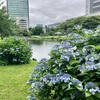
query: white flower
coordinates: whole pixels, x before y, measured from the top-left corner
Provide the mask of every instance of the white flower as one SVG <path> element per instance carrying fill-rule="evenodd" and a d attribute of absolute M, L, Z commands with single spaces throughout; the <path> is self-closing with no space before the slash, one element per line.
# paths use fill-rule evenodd
<path fill-rule="evenodd" d="M 35 83 L 32 83 L 31 87 L 34 88 L 35 87 Z"/>
<path fill-rule="evenodd" d="M 94 95 L 95 95 L 96 90 L 92 88 L 93 89 L 88 90 Z"/>
<path fill-rule="evenodd" d="M 68 90 L 72 84 L 72 83 L 71 81 L 68 85 Z"/>
<path fill-rule="evenodd" d="M 76 45 L 74 48 L 73 46 L 73 50 L 76 50 L 77 49 Z"/>

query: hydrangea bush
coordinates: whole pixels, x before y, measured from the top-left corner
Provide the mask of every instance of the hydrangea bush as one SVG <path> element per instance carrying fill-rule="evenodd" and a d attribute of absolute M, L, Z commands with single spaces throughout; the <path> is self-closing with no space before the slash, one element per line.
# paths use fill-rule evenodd
<path fill-rule="evenodd" d="M 29 63 L 31 55 L 31 50 L 28 45 L 27 42 L 26 42 L 21 39 L 10 37 L 11 38 L 7 38 L 1 41 L 0 42 L 0 65 L 4 65 L 15 64 L 22 64 Z"/>
<path fill-rule="evenodd" d="M 69 40 L 65 41 L 60 44 L 54 46 L 50 53 L 50 59 L 42 59 L 39 63 L 34 69 L 34 71 L 31 75 L 31 79 L 27 82 L 31 84 L 31 86 L 30 90 L 31 90 L 33 94 L 29 95 L 27 98 L 30 100 L 100 100 L 100 51 L 99 53 L 95 46 L 89 45 L 87 44 L 89 43 L 87 37 L 84 38 L 82 35 L 74 34 L 73 35 L 71 40 Z M 77 47 L 78 46 L 82 43 L 82 45 L 81 47 Z"/>

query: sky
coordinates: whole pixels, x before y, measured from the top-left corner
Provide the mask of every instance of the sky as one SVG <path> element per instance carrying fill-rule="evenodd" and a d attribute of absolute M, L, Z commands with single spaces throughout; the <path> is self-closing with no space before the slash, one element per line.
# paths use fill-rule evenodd
<path fill-rule="evenodd" d="M 50 24 L 62 22 L 68 19 L 80 16 L 84 16 L 85 14 L 85 0 L 29 0 L 29 10 L 30 22 L 30 26 L 35 26 L 37 24 L 49 25 Z"/>

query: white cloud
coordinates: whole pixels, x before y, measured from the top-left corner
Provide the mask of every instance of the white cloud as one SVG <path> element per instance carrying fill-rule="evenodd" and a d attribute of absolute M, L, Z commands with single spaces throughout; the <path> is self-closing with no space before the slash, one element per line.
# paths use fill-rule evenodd
<path fill-rule="evenodd" d="M 42 24 L 44 25 L 54 23 L 63 21 L 68 19 L 74 17 L 85 15 L 85 0 L 29 0 L 30 14 L 30 25 L 32 26 L 38 24 Z"/>

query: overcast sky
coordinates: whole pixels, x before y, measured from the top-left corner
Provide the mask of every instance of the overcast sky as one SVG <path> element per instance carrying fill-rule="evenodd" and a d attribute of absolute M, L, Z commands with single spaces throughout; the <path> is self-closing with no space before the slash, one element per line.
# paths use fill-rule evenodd
<path fill-rule="evenodd" d="M 33 25 L 40 24 L 47 25 L 49 24 L 61 22 L 67 20 L 67 19 L 79 16 L 85 15 L 85 0 L 29 0 L 29 4 L 30 16 L 30 26 L 35 26 Z"/>

